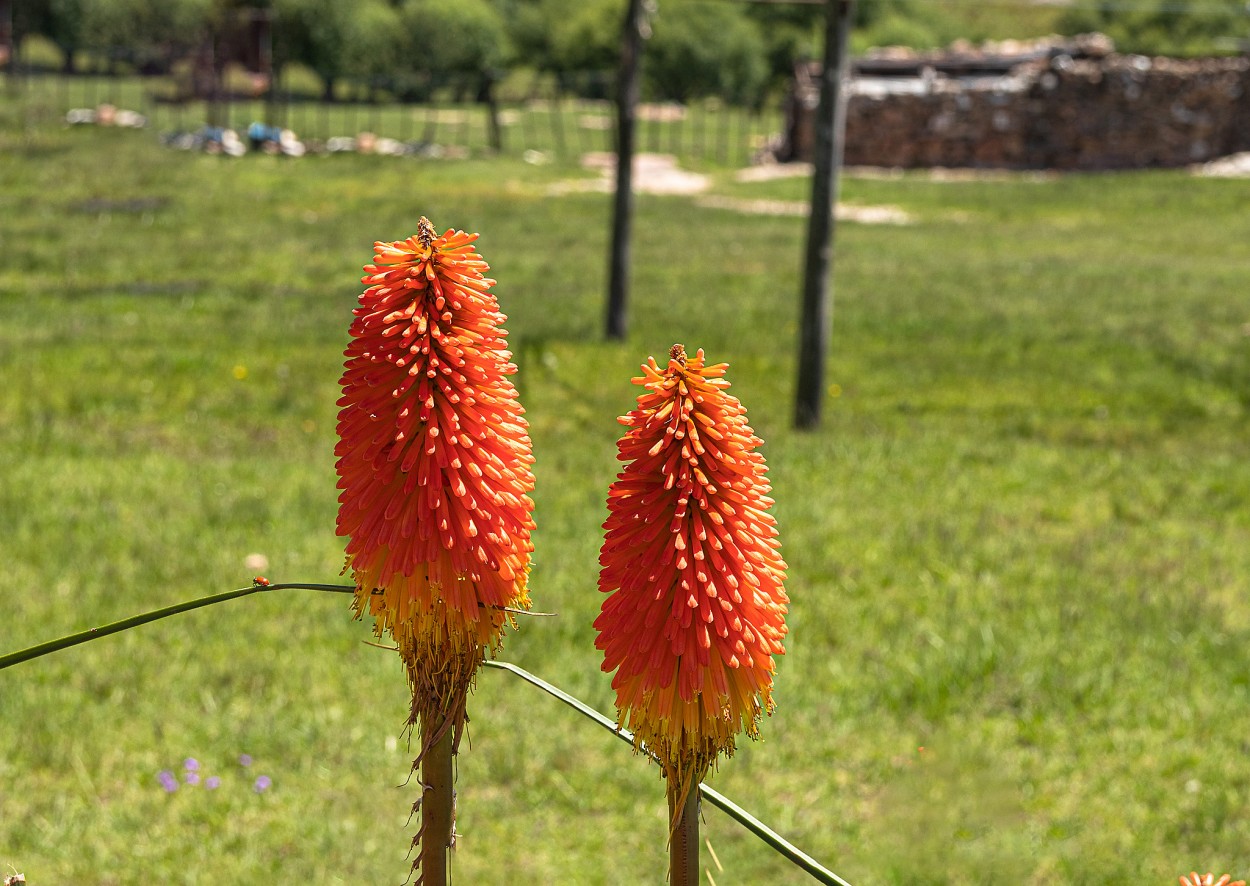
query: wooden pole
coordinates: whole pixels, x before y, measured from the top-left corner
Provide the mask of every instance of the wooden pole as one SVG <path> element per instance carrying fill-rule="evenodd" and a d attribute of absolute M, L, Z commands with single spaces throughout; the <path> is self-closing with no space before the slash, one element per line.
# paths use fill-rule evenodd
<path fill-rule="evenodd" d="M 671 823 L 677 811 L 677 803 L 682 802 L 681 816 L 670 838 L 670 886 L 699 886 L 700 863 L 699 858 L 699 784 L 692 783 L 683 802 L 673 790 L 668 793 L 669 819 Z"/>
<path fill-rule="evenodd" d="M 487 112 L 487 132 L 490 149 L 495 154 L 501 153 L 503 148 L 503 141 L 502 128 L 499 117 L 498 103 L 494 88 L 496 77 L 495 71 L 485 71 L 483 75 L 480 91 L 480 98 L 484 99 Z"/>
<path fill-rule="evenodd" d="M 453 771 L 453 729 L 448 726 L 439 740 L 429 747 L 422 756 L 421 769 L 422 788 L 420 846 L 421 883 L 425 886 L 445 886 L 450 883 L 450 852 L 453 841 L 455 805 Z"/>
<path fill-rule="evenodd" d="M 266 125 L 273 127 L 278 124 L 277 88 L 273 57 L 272 11 L 268 9 L 253 9 L 248 13 L 250 20 L 251 39 L 255 41 L 254 50 L 256 57 L 257 73 L 264 78 L 264 116 Z"/>
<path fill-rule="evenodd" d="M 627 333 L 628 322 L 627 313 L 633 206 L 632 171 L 636 128 L 636 111 L 640 90 L 640 65 L 646 30 L 644 0 L 629 0 L 623 28 L 617 87 L 617 115 L 616 172 L 609 274 L 609 287 L 606 320 L 606 336 L 610 339 L 623 340 Z"/>
<path fill-rule="evenodd" d="M 15 45 L 13 15 L 11 0 L 0 0 L 0 67 L 6 67 L 14 63 L 16 54 Z"/>
<path fill-rule="evenodd" d="M 19 56 L 21 35 L 17 34 L 13 7 L 10 0 L 0 0 L 0 61 L 4 70 L 7 90 L 12 96 L 18 93 Z M 72 57 L 72 53 L 67 53 L 67 57 Z"/>
<path fill-rule="evenodd" d="M 827 0 L 825 38 L 820 97 L 816 120 L 812 193 L 804 267 L 804 282 L 799 330 L 799 352 L 795 418 L 795 426 L 800 429 L 814 428 L 820 423 L 825 384 L 824 380 L 832 317 L 832 291 L 831 280 L 834 252 L 835 210 L 839 183 L 838 175 L 843 153 L 845 122 L 845 104 L 841 96 L 841 84 L 845 81 L 848 68 L 847 40 L 851 25 L 854 0 Z"/>

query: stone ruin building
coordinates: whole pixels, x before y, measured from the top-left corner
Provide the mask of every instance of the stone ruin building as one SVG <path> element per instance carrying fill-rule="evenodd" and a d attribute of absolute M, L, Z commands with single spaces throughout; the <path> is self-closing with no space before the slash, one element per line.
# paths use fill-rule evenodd
<path fill-rule="evenodd" d="M 1116 54 L 1109 38 L 1093 33 L 1069 39 L 1006 42 L 978 47 L 957 44 L 945 51 L 879 50 L 853 61 L 851 77 L 842 87 L 847 112 L 844 163 L 851 166 L 1090 170 L 1185 166 L 1250 150 L 1250 57 L 1183 59 Z M 772 148 L 773 158 L 782 162 L 811 159 L 813 119 L 818 100 L 820 71 L 818 65 L 799 67 L 788 102 L 785 131 Z"/>

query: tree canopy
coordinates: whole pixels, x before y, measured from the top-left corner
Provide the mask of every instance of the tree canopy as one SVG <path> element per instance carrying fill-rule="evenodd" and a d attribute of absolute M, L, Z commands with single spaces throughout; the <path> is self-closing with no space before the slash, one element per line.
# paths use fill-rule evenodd
<path fill-rule="evenodd" d="M 406 93 L 444 77 L 483 78 L 518 68 L 555 75 L 569 88 L 601 91 L 616 66 L 626 0 L 298 0 L 48 0 L 15 5 L 15 35 L 41 34 L 60 48 L 68 72 L 83 53 L 140 69 L 167 69 L 174 60 L 187 56 L 250 8 L 271 11 L 275 64 L 301 63 L 322 79 L 325 97 L 333 97 L 336 84 L 345 79 Z M 1188 55 L 1233 51 L 1250 36 L 1250 8 L 1241 0 L 1206 0 L 1200 5 L 1164 0 L 1080 0 L 1066 7 L 1030 4 L 994 8 L 975 0 L 950 0 L 942 5 L 916 0 L 875 0 L 857 4 L 854 48 L 891 44 L 931 47 L 955 40 L 1034 36 L 1053 31 L 1070 34 L 1098 30 L 1111 35 L 1120 51 Z M 658 0 L 643 68 L 646 94 L 653 99 L 685 101 L 713 94 L 738 103 L 753 103 L 788 78 L 797 60 L 818 57 L 822 7 L 808 3 L 714 2 L 707 0 Z"/>

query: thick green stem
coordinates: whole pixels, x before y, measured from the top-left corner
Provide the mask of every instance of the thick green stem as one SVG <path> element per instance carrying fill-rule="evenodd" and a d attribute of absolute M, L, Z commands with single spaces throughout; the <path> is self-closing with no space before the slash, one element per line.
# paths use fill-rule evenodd
<path fill-rule="evenodd" d="M 669 779 L 668 786 L 669 822 L 673 821 L 678 812 L 677 806 L 681 804 L 680 817 L 677 821 L 670 838 L 670 886 L 699 886 L 699 824 L 698 811 L 699 789 L 695 784 L 689 785 L 684 798 L 677 796 L 675 780 Z"/>
<path fill-rule="evenodd" d="M 445 886 L 450 883 L 450 853 L 454 834 L 455 800 L 453 772 L 453 729 L 447 727 L 439 739 L 425 749 L 421 764 L 422 797 L 420 842 L 421 882 L 424 886 Z"/>

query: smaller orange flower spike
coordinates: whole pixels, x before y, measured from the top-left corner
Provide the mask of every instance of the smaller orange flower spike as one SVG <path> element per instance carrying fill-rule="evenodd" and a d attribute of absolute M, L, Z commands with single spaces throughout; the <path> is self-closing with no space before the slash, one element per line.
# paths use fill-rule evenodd
<path fill-rule="evenodd" d="M 599 587 L 607 596 L 595 624 L 605 672 L 613 671 L 619 722 L 634 731 L 635 740 L 657 756 L 681 799 L 705 774 L 720 753 L 733 754 L 737 732 L 757 736 L 761 712 L 771 711 L 773 656 L 782 654 L 788 599 L 783 588 L 786 566 L 779 553 L 764 460 L 741 403 L 726 392 L 725 364 L 707 366 L 702 349 L 690 359 L 681 345 L 674 345 L 664 369 L 651 357 L 634 383 L 646 387 L 635 410 L 619 420 L 630 429 L 618 443 L 618 458 L 627 465 L 610 488 Z"/>

